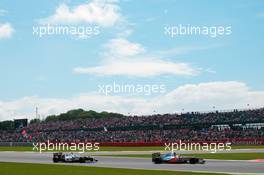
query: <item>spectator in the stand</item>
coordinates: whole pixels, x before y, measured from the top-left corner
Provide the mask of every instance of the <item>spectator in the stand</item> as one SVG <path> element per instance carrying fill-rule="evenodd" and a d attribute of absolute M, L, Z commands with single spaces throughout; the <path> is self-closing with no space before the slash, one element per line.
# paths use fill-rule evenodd
<path fill-rule="evenodd" d="M 173 141 L 181 140 L 188 141 L 213 141 L 237 138 L 264 138 L 264 129 L 235 127 L 222 130 L 212 127 L 208 127 L 207 124 L 238 123 L 253 123 L 260 122 L 264 123 L 264 108 L 254 110 L 226 112 L 197 113 L 177 114 L 156 115 L 150 116 L 140 116 L 112 118 L 99 118 L 79 119 L 68 121 L 51 121 L 31 124 L 23 129 L 27 131 L 32 139 L 32 141 L 45 141 L 49 140 L 56 141 L 86 141 L 109 142 L 150 142 Z M 0 142 L 25 142 L 30 141 L 25 137 L 24 137 L 17 131 L 10 132 L 6 131 L 0 131 Z M 167 125 L 186 125 L 185 128 L 173 129 L 163 129 Z M 142 130 L 142 127 L 136 128 L 131 126 L 160 126 L 153 129 L 147 129 Z M 124 130 L 121 129 L 113 131 L 109 130 L 109 128 L 118 127 L 127 128 Z M 196 123 L 204 127 L 194 128 L 190 127 L 191 125 Z M 98 131 L 89 131 L 86 129 L 93 129 L 95 128 L 102 128 Z M 104 127 L 108 128 L 107 133 L 104 128 Z"/>

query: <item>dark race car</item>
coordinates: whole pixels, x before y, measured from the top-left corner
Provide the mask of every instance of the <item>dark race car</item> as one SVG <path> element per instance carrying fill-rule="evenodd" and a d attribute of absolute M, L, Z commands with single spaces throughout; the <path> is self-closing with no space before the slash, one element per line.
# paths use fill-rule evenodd
<path fill-rule="evenodd" d="M 94 163 L 98 161 L 94 158 L 89 156 L 81 156 L 76 154 L 70 153 L 53 153 L 53 161 L 54 163 L 63 162 L 70 162 L 74 163 L 72 162 L 87 163 Z"/>
<path fill-rule="evenodd" d="M 173 152 L 164 154 L 157 153 L 153 153 L 152 156 L 152 162 L 154 162 L 156 164 L 168 163 L 169 164 L 204 164 L 205 162 L 205 160 L 200 158 L 192 157 L 187 157 L 181 156 L 175 153 L 171 153 Z"/>

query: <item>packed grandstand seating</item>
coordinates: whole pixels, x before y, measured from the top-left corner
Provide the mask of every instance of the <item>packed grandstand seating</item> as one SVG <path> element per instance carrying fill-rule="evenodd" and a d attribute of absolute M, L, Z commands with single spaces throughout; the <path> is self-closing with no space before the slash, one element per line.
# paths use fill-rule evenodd
<path fill-rule="evenodd" d="M 217 112 L 217 111 L 205 113 L 196 112 L 180 114 L 170 114 L 146 116 L 126 116 L 95 118 L 79 118 L 68 120 L 49 120 L 32 123 L 25 127 L 14 130 L 2 130 L 0 136 L 0 142 L 34 142 L 43 141 L 76 142 L 132 142 L 170 142 L 179 140 L 188 141 L 213 141 L 226 140 L 236 138 L 264 138 L 264 108 L 238 111 L 237 109 L 229 112 Z M 21 135 L 21 131 L 26 132 Z"/>

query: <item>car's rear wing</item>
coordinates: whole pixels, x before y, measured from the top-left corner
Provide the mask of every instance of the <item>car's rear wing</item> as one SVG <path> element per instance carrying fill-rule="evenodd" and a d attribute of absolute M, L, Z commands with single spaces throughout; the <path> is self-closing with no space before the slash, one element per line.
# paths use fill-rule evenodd
<path fill-rule="evenodd" d="M 161 155 L 158 151 L 157 153 L 153 153 L 152 156 L 152 162 L 154 162 L 158 159 L 161 159 Z"/>
<path fill-rule="evenodd" d="M 53 158 L 59 158 L 60 159 L 61 158 L 63 154 L 60 152 L 58 153 L 53 153 Z"/>

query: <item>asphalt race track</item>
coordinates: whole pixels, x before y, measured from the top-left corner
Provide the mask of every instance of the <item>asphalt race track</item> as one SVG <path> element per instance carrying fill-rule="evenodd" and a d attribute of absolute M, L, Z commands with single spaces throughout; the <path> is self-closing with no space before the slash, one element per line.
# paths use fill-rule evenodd
<path fill-rule="evenodd" d="M 242 161 L 208 160 L 204 165 L 196 164 L 198 165 L 180 164 L 175 164 L 171 165 L 165 164 L 157 165 L 152 163 L 150 159 L 142 158 L 126 158 L 110 157 L 96 156 L 98 162 L 93 164 L 67 163 L 63 163 L 68 165 L 89 166 L 106 167 L 127 168 L 140 169 L 161 170 L 182 171 L 186 171 L 209 172 L 224 172 L 232 174 L 241 174 L 245 173 L 252 174 L 264 174 L 264 163 L 253 162 L 247 161 Z M 44 153 L 22 152 L 11 152 L 0 152 L 0 162 L 13 162 L 30 163 L 53 164 L 52 159 L 52 153 Z"/>

